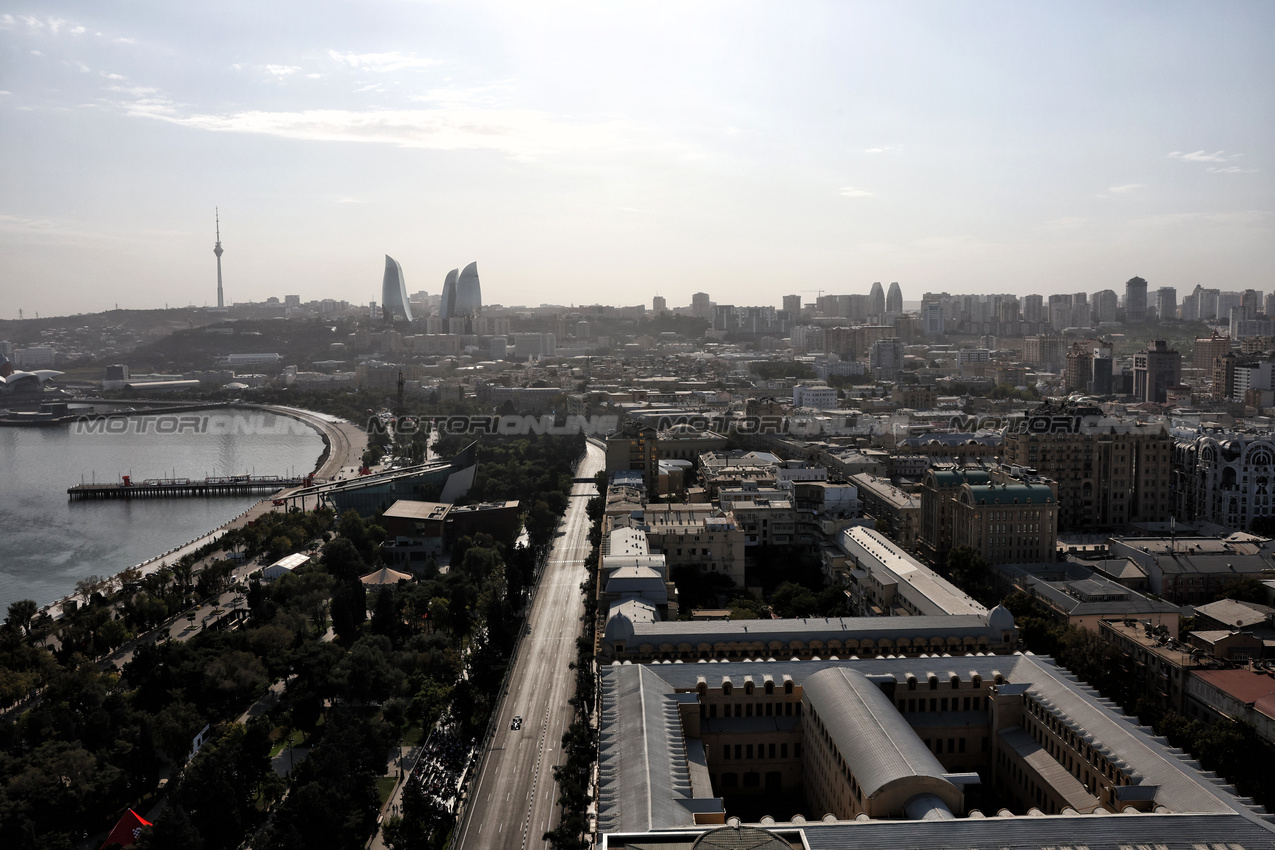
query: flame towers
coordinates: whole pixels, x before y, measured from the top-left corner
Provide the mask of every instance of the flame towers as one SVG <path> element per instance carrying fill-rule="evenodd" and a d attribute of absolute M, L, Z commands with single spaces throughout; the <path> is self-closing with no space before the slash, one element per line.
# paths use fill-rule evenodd
<path fill-rule="evenodd" d="M 382 293 L 382 304 L 383 314 L 386 322 L 390 322 L 396 314 L 405 317 L 409 322 L 413 319 L 409 300 L 406 292 L 404 278 L 400 264 L 390 256 L 386 254 Z"/>
<path fill-rule="evenodd" d="M 472 262 L 461 271 L 454 269 L 447 274 L 442 294 L 439 316 L 444 320 L 481 314 L 481 291 L 476 262 Z"/>

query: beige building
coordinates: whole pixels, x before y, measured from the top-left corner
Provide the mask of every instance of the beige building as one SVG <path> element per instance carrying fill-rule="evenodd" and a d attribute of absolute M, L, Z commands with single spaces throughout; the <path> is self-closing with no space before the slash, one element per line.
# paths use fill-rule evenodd
<path fill-rule="evenodd" d="M 988 615 L 986 608 L 903 550 L 876 530 L 864 527 L 851 527 L 842 531 L 838 541 L 840 549 L 846 554 L 849 571 L 849 594 L 856 614 L 863 616 L 923 616 Z"/>
<path fill-rule="evenodd" d="M 1044 404 L 1020 419 L 1012 420 L 1005 433 L 1002 456 L 1006 464 L 1036 469 L 1037 473 L 1058 483 L 1057 529 L 1061 532 L 1094 532 L 1124 529 L 1130 523 L 1167 522 L 1173 504 L 1171 495 L 1173 440 L 1164 423 L 1107 418 L 1100 409 L 1089 404 Z"/>
<path fill-rule="evenodd" d="M 1125 673 L 1139 681 L 1142 692 L 1163 709 L 1183 714 L 1189 673 L 1200 666 L 1200 662 L 1190 648 L 1135 620 L 1112 619 L 1100 622 L 1098 630 L 1101 638 L 1116 648 L 1121 654 Z"/>
<path fill-rule="evenodd" d="M 896 487 L 889 479 L 866 474 L 849 476 L 850 483 L 858 487 L 864 513 L 877 520 L 879 528 L 886 530 L 887 534 L 905 548 L 911 549 L 917 545 L 920 526 L 920 499 L 918 494 Z"/>
<path fill-rule="evenodd" d="M 968 546 L 976 550 L 991 564 L 1048 562 L 1056 560 L 1057 522 L 1057 499 L 1054 482 L 1037 480 L 1006 483 L 993 480 L 984 484 L 963 484 L 955 497 L 952 515 L 952 547 Z"/>
<path fill-rule="evenodd" d="M 787 493 L 776 490 L 758 491 L 736 490 L 723 490 L 719 495 L 719 504 L 722 511 L 733 517 L 738 527 L 744 533 L 745 546 L 793 545 L 796 541 L 796 511 Z"/>
<path fill-rule="evenodd" d="M 942 564 L 952 544 L 952 518 L 956 495 L 964 484 L 986 484 L 992 479 L 987 469 L 946 466 L 932 468 L 927 471 L 922 481 L 921 494 L 921 516 L 918 543 L 922 556 L 932 564 Z"/>
<path fill-rule="evenodd" d="M 1226 354 L 1232 350 L 1232 342 L 1229 336 L 1220 336 L 1215 330 L 1210 338 L 1196 338 L 1192 354 L 1192 365 L 1197 369 L 1201 369 L 1210 373 L 1217 358 Z"/>
<path fill-rule="evenodd" d="M 685 566 L 693 567 L 702 572 L 725 574 L 741 587 L 744 586 L 745 549 L 745 534 L 733 518 L 711 505 L 647 505 L 641 522 L 646 526 L 649 546 L 664 555 L 670 569 Z"/>

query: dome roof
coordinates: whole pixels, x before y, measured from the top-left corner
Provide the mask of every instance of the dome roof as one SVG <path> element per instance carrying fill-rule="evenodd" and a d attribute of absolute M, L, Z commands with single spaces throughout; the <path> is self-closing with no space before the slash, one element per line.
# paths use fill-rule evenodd
<path fill-rule="evenodd" d="M 1015 628 L 1014 618 L 1011 612 L 1002 605 L 997 604 L 989 613 L 988 620 L 988 627 L 997 631 L 1009 631 Z"/>

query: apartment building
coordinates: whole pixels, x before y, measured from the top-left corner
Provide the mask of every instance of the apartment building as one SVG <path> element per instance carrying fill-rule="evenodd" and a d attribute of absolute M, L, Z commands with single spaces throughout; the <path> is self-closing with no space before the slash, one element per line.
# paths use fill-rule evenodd
<path fill-rule="evenodd" d="M 1002 455 L 1005 463 L 1035 469 L 1037 473 L 1058 483 L 1057 530 L 1063 533 L 1091 533 L 1123 529 L 1131 523 L 1167 522 L 1173 507 L 1172 488 L 1173 439 L 1164 423 L 1106 417 L 1098 407 L 1079 403 L 1047 403 L 1012 421 L 1005 433 Z"/>

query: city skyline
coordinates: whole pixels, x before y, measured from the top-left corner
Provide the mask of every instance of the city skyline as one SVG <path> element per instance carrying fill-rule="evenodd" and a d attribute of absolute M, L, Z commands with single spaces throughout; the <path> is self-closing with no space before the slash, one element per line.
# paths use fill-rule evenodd
<path fill-rule="evenodd" d="M 778 304 L 781 294 L 867 293 L 874 281 L 899 282 L 912 304 L 926 291 L 979 294 L 1120 291 L 1134 275 L 1159 288 L 1267 289 L 1275 250 L 1270 162 L 1275 142 L 1275 61 L 1264 48 L 1275 19 L 1269 4 L 1048 4 L 1039 6 L 857 3 L 808 6 L 799 20 L 779 5 L 563 5 L 534 11 L 503 4 L 290 4 L 222 10 L 139 6 L 108 11 L 88 3 L 56 2 L 0 14 L 4 175 L 0 238 L 8 287 L 0 318 L 216 302 L 216 268 L 207 255 L 206 212 L 226 206 L 234 241 L 223 268 L 227 304 L 293 292 L 309 299 L 374 300 L 386 250 L 411 271 L 412 289 L 437 293 L 451 256 L 482 257 L 490 303 L 649 303 L 656 293 L 680 307 L 702 290 L 722 304 Z"/>

